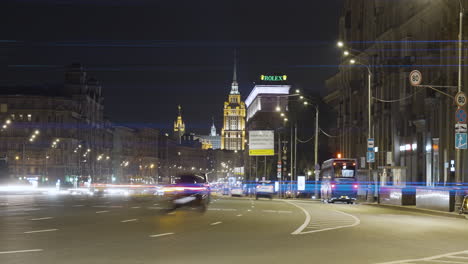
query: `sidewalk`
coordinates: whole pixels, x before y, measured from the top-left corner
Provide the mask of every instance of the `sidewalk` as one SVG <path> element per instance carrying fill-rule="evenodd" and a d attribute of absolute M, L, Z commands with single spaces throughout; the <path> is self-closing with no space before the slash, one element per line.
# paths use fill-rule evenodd
<path fill-rule="evenodd" d="M 391 208 L 391 209 L 418 213 L 431 215 L 438 216 L 449 217 L 453 218 L 466 219 L 468 220 L 468 214 L 465 214 L 461 215 L 454 211 L 455 212 L 447 212 L 434 210 L 418 208 L 415 206 L 406 206 L 390 205 L 374 203 L 363 202 L 360 204 L 365 205 L 379 207 Z"/>

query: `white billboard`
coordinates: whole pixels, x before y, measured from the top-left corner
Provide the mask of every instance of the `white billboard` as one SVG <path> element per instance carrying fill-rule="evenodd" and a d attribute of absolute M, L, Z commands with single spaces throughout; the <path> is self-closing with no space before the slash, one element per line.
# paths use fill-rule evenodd
<path fill-rule="evenodd" d="M 298 176 L 297 179 L 298 180 L 297 189 L 299 191 L 304 191 L 306 186 L 305 180 L 305 176 Z"/>
<path fill-rule="evenodd" d="M 253 131 L 249 131 L 249 156 L 274 156 L 274 130 L 255 130 Z"/>

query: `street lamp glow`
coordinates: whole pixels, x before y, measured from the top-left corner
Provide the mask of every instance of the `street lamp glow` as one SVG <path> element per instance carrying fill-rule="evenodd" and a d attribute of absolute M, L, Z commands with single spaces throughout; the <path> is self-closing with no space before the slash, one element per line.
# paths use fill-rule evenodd
<path fill-rule="evenodd" d="M 37 136 L 40 132 L 39 130 L 35 130 L 34 132 Z"/>
<path fill-rule="evenodd" d="M 308 105 L 308 102 L 306 101 L 304 101 L 304 105 Z"/>
<path fill-rule="evenodd" d="M 285 123 L 287 120 L 288 122 L 288 118 L 284 118 Z"/>
<path fill-rule="evenodd" d="M 338 41 L 337 44 L 338 47 L 340 48 L 344 47 L 344 43 L 342 41 Z"/>
<path fill-rule="evenodd" d="M 282 110 L 281 109 L 278 105 L 276 108 L 277 113 L 278 112 Z"/>
<path fill-rule="evenodd" d="M 344 56 L 348 56 L 349 55 L 349 51 L 344 51 L 343 54 Z"/>
<path fill-rule="evenodd" d="M 5 125 L 1 126 L 5 129 L 7 128 L 7 125 Z"/>
<path fill-rule="evenodd" d="M 283 117 L 286 115 L 283 113 L 279 114 Z"/>
<path fill-rule="evenodd" d="M 304 99 L 304 95 L 303 97 L 301 94 L 300 99 Z"/>
<path fill-rule="evenodd" d="M 350 64 L 355 64 L 357 62 L 353 59 L 351 59 L 350 62 Z"/>
<path fill-rule="evenodd" d="M 295 93 L 300 93 L 300 90 L 298 89 L 294 90 L 297 92 Z"/>
<path fill-rule="evenodd" d="M 8 119 L 7 121 L 6 119 L 6 124 L 10 124 L 11 122 L 12 121 Z"/>

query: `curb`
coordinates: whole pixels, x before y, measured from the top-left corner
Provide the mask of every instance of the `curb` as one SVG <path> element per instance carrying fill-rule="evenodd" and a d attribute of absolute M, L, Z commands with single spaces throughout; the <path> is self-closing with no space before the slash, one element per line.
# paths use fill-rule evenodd
<path fill-rule="evenodd" d="M 394 210 L 398 210 L 403 211 L 412 212 L 430 215 L 446 217 L 462 219 L 467 219 L 468 221 L 468 215 L 459 215 L 461 214 L 447 212 L 439 211 L 425 209 L 415 208 L 411 208 L 400 206 L 394 205 L 390 205 L 371 203 L 360 203 L 363 205 L 378 207 L 381 207 L 390 208 Z"/>

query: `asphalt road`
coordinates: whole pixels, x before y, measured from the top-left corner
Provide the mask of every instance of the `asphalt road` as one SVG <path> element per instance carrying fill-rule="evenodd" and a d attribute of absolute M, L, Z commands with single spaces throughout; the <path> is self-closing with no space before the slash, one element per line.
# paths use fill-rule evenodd
<path fill-rule="evenodd" d="M 337 263 L 468 263 L 468 220 L 433 216 L 365 205 L 323 204 L 311 201 L 254 200 L 246 198 L 215 198 L 206 213 L 185 209 L 172 212 L 166 210 L 162 202 L 153 198 L 91 198 L 64 196 L 26 195 L 0 195 L 0 263 L 126 263 Z"/>

